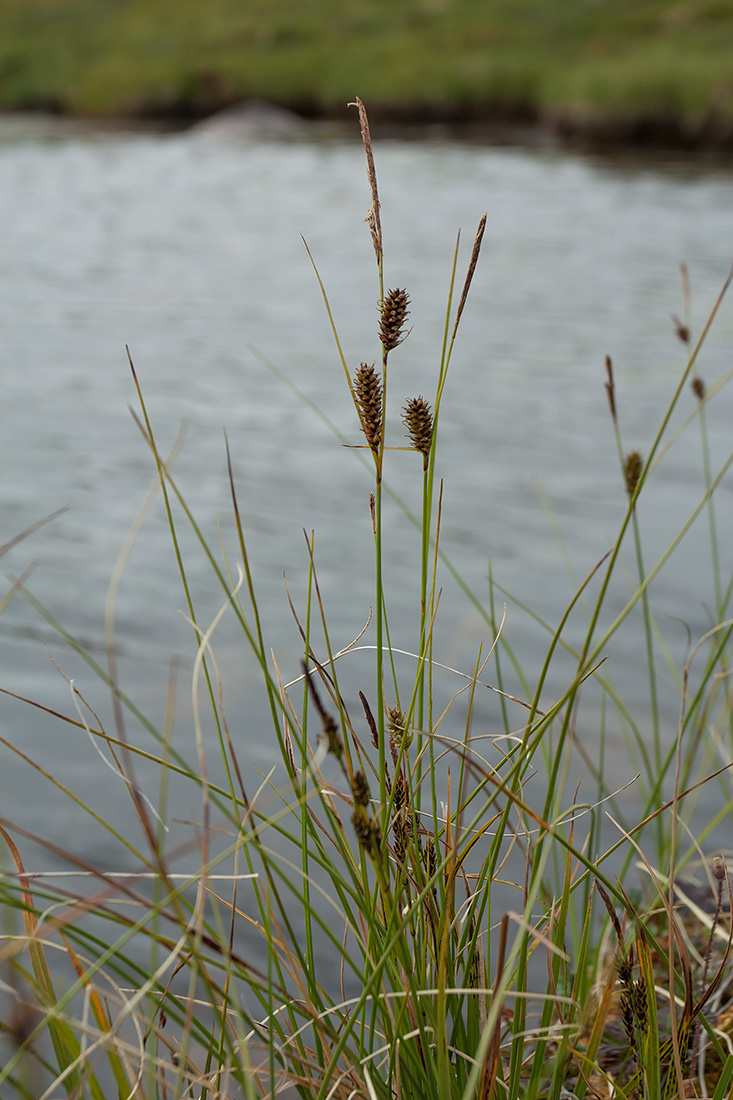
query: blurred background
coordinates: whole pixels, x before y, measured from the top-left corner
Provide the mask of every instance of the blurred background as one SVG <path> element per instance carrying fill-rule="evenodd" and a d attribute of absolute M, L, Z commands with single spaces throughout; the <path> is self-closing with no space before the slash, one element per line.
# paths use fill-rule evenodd
<path fill-rule="evenodd" d="M 730 0 L 574 0 L 561 4 L 547 0 L 323 0 L 176 0 L 2 0 L 0 7 L 0 109 L 31 109 L 108 118 L 192 119 L 247 98 L 272 100 L 310 117 L 343 117 L 344 103 L 358 93 L 370 106 L 372 120 L 461 124 L 484 130 L 501 123 L 542 125 L 556 134 L 644 142 L 652 138 L 682 145 L 729 144 L 733 135 L 733 5 Z"/>

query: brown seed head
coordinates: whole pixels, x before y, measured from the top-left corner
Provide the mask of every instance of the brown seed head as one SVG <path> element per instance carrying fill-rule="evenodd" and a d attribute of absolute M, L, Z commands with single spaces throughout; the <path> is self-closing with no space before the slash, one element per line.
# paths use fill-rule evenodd
<path fill-rule="evenodd" d="M 396 288 L 388 291 L 381 306 L 380 317 L 380 338 L 385 351 L 389 352 L 398 346 L 405 337 L 404 326 L 408 314 L 409 296 L 405 289 Z"/>
<path fill-rule="evenodd" d="M 620 997 L 620 1011 L 625 1033 L 629 1047 L 636 1057 L 637 1052 L 636 1045 L 636 1037 L 634 1025 L 634 1016 L 633 999 L 629 990 L 624 989 Z"/>
<path fill-rule="evenodd" d="M 643 460 L 639 451 L 635 450 L 627 454 L 624 465 L 624 476 L 627 492 L 630 497 L 633 495 L 637 487 L 643 466 Z"/>
<path fill-rule="evenodd" d="M 365 776 L 360 770 L 354 773 L 351 783 L 354 803 L 365 808 L 369 806 L 370 800 L 370 792 L 368 783 Z"/>
<path fill-rule="evenodd" d="M 370 732 L 372 743 L 376 749 L 379 745 L 379 739 L 377 725 L 367 699 L 363 692 L 359 691 L 359 695 L 364 709 L 365 715 Z"/>
<path fill-rule="evenodd" d="M 377 821 L 368 817 L 364 807 L 357 805 L 352 819 L 358 842 L 373 859 L 378 857 L 381 841 L 381 834 Z"/>
<path fill-rule="evenodd" d="M 429 404 L 421 395 L 406 402 L 403 409 L 403 422 L 407 428 L 412 446 L 423 455 L 423 467 L 427 469 L 433 434 L 433 418 L 431 409 Z"/>
<path fill-rule="evenodd" d="M 648 1029 L 648 1008 L 646 984 L 644 978 L 640 977 L 635 983 L 634 988 L 633 1006 L 637 1024 L 642 1033 L 646 1033 Z"/>
<path fill-rule="evenodd" d="M 388 721 L 387 732 L 389 740 L 390 750 L 394 766 L 397 767 L 399 751 L 405 733 L 406 725 L 406 720 L 404 714 L 398 706 L 387 709 L 387 717 Z"/>
<path fill-rule="evenodd" d="M 713 858 L 712 868 L 712 872 L 716 880 L 720 882 L 724 881 L 725 877 L 725 866 L 723 860 L 717 856 Z"/>
<path fill-rule="evenodd" d="M 328 751 L 340 760 L 344 750 L 339 732 L 333 717 L 328 713 L 323 705 L 310 672 L 304 662 L 302 665 L 311 698 L 319 714 L 322 724 L 321 737 L 327 741 Z"/>
<path fill-rule="evenodd" d="M 621 947 L 616 962 L 616 969 L 620 980 L 625 987 L 630 987 L 632 982 L 633 976 L 631 961 L 628 954 Z"/>
<path fill-rule="evenodd" d="M 362 362 L 356 372 L 354 380 L 354 386 L 359 405 L 362 427 L 368 443 L 373 452 L 378 452 L 381 439 L 382 419 L 382 387 L 381 380 L 375 371 L 374 365 L 368 365 Z"/>
<path fill-rule="evenodd" d="M 398 814 L 409 801 L 409 795 L 403 774 L 400 770 L 395 778 L 394 787 L 393 804 L 395 813 Z"/>
<path fill-rule="evenodd" d="M 691 381 L 691 387 L 694 394 L 701 403 L 704 400 L 706 391 L 704 381 L 698 376 L 694 376 Z"/>
<path fill-rule="evenodd" d="M 327 713 L 323 720 L 322 736 L 326 741 L 328 745 L 328 752 L 340 760 L 343 753 L 343 745 L 334 719 Z"/>
<path fill-rule="evenodd" d="M 393 843 L 393 847 L 396 859 L 399 864 L 403 864 L 406 852 L 406 838 L 404 826 L 404 821 L 401 814 L 393 820 L 392 829 Z"/>
<path fill-rule="evenodd" d="M 435 874 L 437 870 L 437 855 L 434 842 L 431 836 L 428 840 L 426 846 L 422 851 L 423 861 L 428 875 L 431 879 Z"/>
<path fill-rule="evenodd" d="M 690 334 L 689 327 L 684 323 L 676 315 L 672 314 L 672 319 L 675 329 L 676 335 L 680 341 L 686 345 L 689 344 L 690 338 Z"/>

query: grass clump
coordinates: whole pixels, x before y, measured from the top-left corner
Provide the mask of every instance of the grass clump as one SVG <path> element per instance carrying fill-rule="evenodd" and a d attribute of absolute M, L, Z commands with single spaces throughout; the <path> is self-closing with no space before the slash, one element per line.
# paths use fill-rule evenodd
<path fill-rule="evenodd" d="M 192 514 L 157 440 L 134 369 L 139 429 L 155 464 L 194 639 L 194 759 L 189 761 L 172 740 L 172 718 L 158 729 L 119 686 L 111 630 L 105 669 L 59 626 L 59 633 L 111 690 L 111 722 L 99 718 L 72 683 L 73 709 L 57 722 L 86 731 L 113 764 L 130 798 L 130 827 L 118 832 L 72 790 L 67 796 L 125 849 L 133 874 L 96 866 L 0 819 L 7 869 L 0 882 L 5 923 L 0 946 L 5 1057 L 0 1076 L 3 1097 L 268 1098 L 289 1087 L 302 1097 L 379 1100 L 606 1097 L 681 1098 L 689 1089 L 723 1100 L 733 1081 L 733 1011 L 728 1002 L 731 889 L 713 829 L 731 820 L 730 765 L 733 724 L 729 677 L 733 580 L 721 572 L 714 496 L 733 459 L 713 470 L 705 430 L 705 408 L 721 387 L 700 382 L 699 355 L 719 301 L 695 344 L 688 321 L 676 323 L 687 361 L 645 456 L 623 444 L 612 362 L 606 360 L 606 391 L 619 454 L 619 490 L 629 498 L 616 540 L 602 561 L 593 564 L 556 628 L 547 628 L 547 653 L 540 670 L 527 669 L 505 639 L 493 582 L 487 602 L 471 596 L 486 622 L 487 644 L 443 704 L 444 670 L 435 636 L 442 570 L 452 568 L 440 545 L 443 486 L 438 474 L 441 402 L 487 224 L 481 217 L 461 283 L 457 242 L 431 400 L 401 393 L 393 356 L 407 355 L 409 296 L 405 288 L 385 289 L 385 255 L 376 172 L 367 114 L 357 101 L 371 200 L 367 221 L 376 262 L 379 316 L 374 328 L 376 361 L 351 368 L 332 322 L 337 352 L 354 405 L 355 443 L 373 474 L 369 506 L 374 544 L 373 645 L 334 649 L 321 596 L 314 541 L 308 540 L 308 582 L 303 606 L 291 605 L 302 643 L 302 666 L 286 671 L 268 649 L 231 467 L 234 549 L 215 548 Z M 659 713 L 659 648 L 647 591 L 696 515 L 707 511 L 715 603 L 709 628 L 676 671 L 680 718 L 676 738 L 664 738 Z M 670 439 L 669 420 L 692 383 L 703 453 L 700 504 L 652 569 L 644 562 L 641 525 L 644 491 Z M 234 616 L 260 677 L 280 761 L 275 771 L 255 776 L 229 727 L 213 642 L 222 615 Z M 386 599 L 389 531 L 383 508 L 390 464 L 415 460 L 416 509 L 401 501 L 405 520 L 418 528 L 419 615 L 407 666 Z M 605 664 L 605 648 L 636 607 L 642 609 L 639 653 L 649 669 L 649 729 L 629 711 Z M 616 712 L 642 765 L 636 809 L 607 783 L 602 761 L 609 711 Z M 181 524 L 190 526 L 222 590 L 221 610 L 210 622 L 199 618 L 181 547 Z M 568 781 L 578 718 L 591 685 L 597 688 L 600 765 L 588 761 L 590 798 Z M 626 604 L 610 623 L 602 615 L 629 536 L 638 574 Z M 29 868 L 22 849 L 32 841 L 83 878 L 79 889 Z M 181 787 L 200 807 L 184 841 L 170 838 L 170 802 Z M 575 670 L 557 699 L 546 699 L 549 672 L 560 650 L 572 657 Z M 717 816 L 695 835 L 690 821 L 696 798 L 716 783 Z M 476 718 L 476 695 L 488 687 L 500 702 L 494 729 Z M 397 445 L 386 435 L 387 409 L 400 406 L 408 436 Z M 579 644 L 566 638 L 568 619 L 586 599 L 587 624 Z M 159 802 L 147 801 L 137 777 L 158 776 Z M 5 742 L 48 782 L 58 782 L 18 746 Z M 351 693 L 341 669 L 357 664 L 361 690 Z M 21 578 L 14 586 L 52 623 Z"/>

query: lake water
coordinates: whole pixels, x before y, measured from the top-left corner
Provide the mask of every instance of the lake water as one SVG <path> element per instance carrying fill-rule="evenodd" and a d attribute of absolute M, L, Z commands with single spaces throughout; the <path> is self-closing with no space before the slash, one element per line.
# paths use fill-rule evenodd
<path fill-rule="evenodd" d="M 283 572 L 301 609 L 308 563 L 303 529 L 316 532 L 316 562 L 335 649 L 358 635 L 373 603 L 368 473 L 325 423 L 266 365 L 271 362 L 355 444 L 359 434 L 317 283 L 300 238 L 305 237 L 320 269 L 350 366 L 376 359 L 377 274 L 364 217 L 370 202 L 359 140 L 247 144 L 156 134 L 21 136 L 0 143 L 1 496 L 4 541 L 62 506 L 68 511 L 5 555 L 5 572 L 17 576 L 33 561 L 29 589 L 103 662 L 105 598 L 118 554 L 153 481 L 155 468 L 127 407 L 137 403 L 124 348 L 130 348 L 162 451 L 167 453 L 184 421 L 188 430 L 174 473 L 203 530 L 216 547 L 218 517 L 232 560 L 236 559 L 222 429 L 227 429 L 266 635 L 286 677 L 298 674 L 299 640 L 285 599 Z M 484 248 L 456 347 L 442 412 L 439 474 L 445 478 L 442 547 L 484 604 L 490 560 L 495 580 L 554 625 L 578 583 L 611 545 L 626 504 L 603 385 L 605 353 L 613 357 L 624 446 L 646 451 L 686 360 L 669 315 L 683 312 L 679 264 L 686 261 L 691 275 L 693 333 L 698 334 L 733 261 L 732 170 L 667 159 L 600 159 L 550 151 L 431 142 L 376 142 L 388 286 L 406 286 L 412 298 L 412 334 L 391 360 L 391 440 L 402 443 L 397 411 L 405 397 L 434 394 L 455 232 L 462 229 L 461 280 L 479 215 L 489 212 Z M 194 648 L 160 500 L 156 497 L 126 564 L 115 607 L 121 686 L 162 727 L 171 657 L 181 657 L 175 739 L 181 752 L 194 758 L 189 678 Z M 0 619 L 1 686 L 71 714 L 69 688 L 53 664 L 78 685 L 111 728 L 108 694 L 39 614 L 17 596 Z M 125 789 L 80 733 L 10 698 L 0 702 L 2 734 L 114 820 L 128 818 Z M 95 859 L 103 858 L 105 842 L 49 783 L 2 747 L 2 816 Z M 215 636 L 232 733 L 253 783 L 278 758 L 253 664 L 242 638 L 225 620 Z M 685 655 L 687 621 L 695 638 L 704 632 L 713 595 L 703 520 L 653 587 L 653 607 L 678 668 Z M 694 423 L 658 468 L 639 514 L 650 568 L 702 494 L 699 431 Z M 417 590 L 415 531 L 396 508 L 388 506 L 387 562 L 393 644 L 414 650 Z M 470 670 L 488 630 L 446 572 L 434 654 L 448 665 Z M 609 671 L 643 724 L 647 709 L 645 664 L 622 637 L 609 647 Z M 709 386 L 733 367 L 733 305 L 727 300 L 706 345 L 698 369 Z M 533 682 L 548 640 L 540 627 L 509 601 L 506 633 Z M 223 601 L 193 537 L 183 538 L 201 621 L 208 622 Z M 718 470 L 731 450 L 731 396 L 726 389 L 707 414 L 713 465 Z M 390 454 L 387 478 L 413 509 L 419 509 L 419 463 L 414 455 Z M 720 490 L 718 512 L 724 577 L 733 565 L 731 477 Z M 344 670 L 347 688 L 371 687 L 369 654 Z M 666 739 L 674 735 L 679 698 L 673 687 L 663 698 Z M 476 713 L 488 733 L 497 728 L 496 703 L 487 696 Z M 613 772 L 622 783 L 634 772 L 620 742 Z M 622 607 L 629 590 L 620 574 L 609 608 Z M 673 425 L 695 411 L 695 399 L 686 393 Z M 592 713 L 578 731 L 593 750 Z M 182 814 L 201 813 L 193 800 Z M 521 690 L 509 671 L 507 688 Z"/>

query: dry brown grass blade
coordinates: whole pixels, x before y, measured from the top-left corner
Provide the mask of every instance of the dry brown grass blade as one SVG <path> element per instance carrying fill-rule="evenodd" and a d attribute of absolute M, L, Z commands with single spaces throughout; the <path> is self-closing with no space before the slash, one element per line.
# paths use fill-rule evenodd
<path fill-rule="evenodd" d="M 372 203 L 367 219 L 378 266 L 381 268 L 383 255 L 382 235 L 377 181 L 370 130 L 366 109 L 361 99 L 357 96 L 354 103 L 347 104 L 350 106 L 356 106 L 358 109 L 361 132 L 367 163 L 367 171 Z"/>
<path fill-rule="evenodd" d="M 455 338 L 459 324 L 466 302 L 477 264 L 486 225 L 487 215 L 488 214 L 484 213 L 479 223 L 473 246 L 467 274 L 464 283 L 455 319 L 453 331 L 453 338 Z"/>

